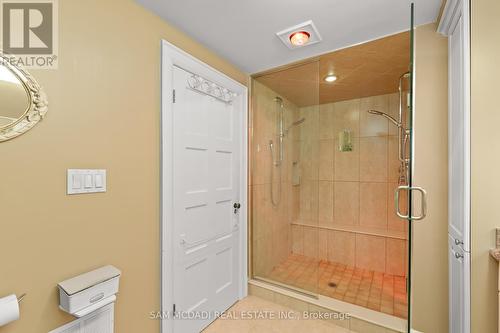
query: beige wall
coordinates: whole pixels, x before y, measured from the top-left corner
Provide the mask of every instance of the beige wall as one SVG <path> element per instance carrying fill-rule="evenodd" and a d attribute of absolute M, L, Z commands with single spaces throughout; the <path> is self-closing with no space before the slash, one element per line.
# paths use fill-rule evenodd
<path fill-rule="evenodd" d="M 130 0 L 60 0 L 60 40 L 59 69 L 32 71 L 48 94 L 50 106 L 46 119 L 25 135 L 0 145 L 0 173 L 1 177 L 0 200 L 0 295 L 28 293 L 21 307 L 21 320 L 0 329 L 1 333 L 31 333 L 47 332 L 73 319 L 58 309 L 57 282 L 105 264 L 117 265 L 123 272 L 115 315 L 116 333 L 159 332 L 159 322 L 148 318 L 148 312 L 159 310 L 160 294 L 159 173 L 160 61 L 160 38 L 168 40 L 243 83 L 248 76 Z M 108 172 L 108 193 L 70 196 L 65 194 L 66 168 L 106 168 Z"/>
<path fill-rule="evenodd" d="M 495 247 L 494 235 L 496 227 L 500 227 L 500 215 L 498 195 L 498 189 L 500 182 L 498 177 L 500 142 L 500 134 L 498 126 L 500 122 L 500 112 L 498 108 L 498 104 L 500 68 L 497 63 L 500 56 L 500 46 L 498 39 L 500 24 L 498 17 L 500 10 L 500 2 L 496 0 L 476 0 L 472 2 L 471 13 L 471 165 L 471 181 L 472 209 L 471 213 L 472 233 L 471 259 L 472 263 L 471 289 L 472 297 L 472 332 L 492 333 L 497 332 L 498 308 L 497 302 L 498 264 L 488 254 L 489 249 Z"/>
<path fill-rule="evenodd" d="M 436 25 L 430 24 L 416 28 L 416 52 L 415 56 L 416 74 L 415 143 L 415 161 L 414 184 L 425 188 L 428 193 L 428 214 L 427 219 L 414 223 L 413 274 L 413 327 L 417 330 L 427 333 L 439 333 L 448 332 L 448 296 L 447 227 L 447 182 L 448 178 L 447 167 L 448 156 L 447 145 L 447 39 L 439 35 L 436 31 Z"/>

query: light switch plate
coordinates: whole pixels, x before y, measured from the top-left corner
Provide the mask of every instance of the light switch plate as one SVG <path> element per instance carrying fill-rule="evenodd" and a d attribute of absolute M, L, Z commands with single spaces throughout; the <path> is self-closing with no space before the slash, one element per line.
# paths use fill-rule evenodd
<path fill-rule="evenodd" d="M 67 194 L 74 194 L 97 193 L 106 192 L 106 169 L 67 169 Z"/>

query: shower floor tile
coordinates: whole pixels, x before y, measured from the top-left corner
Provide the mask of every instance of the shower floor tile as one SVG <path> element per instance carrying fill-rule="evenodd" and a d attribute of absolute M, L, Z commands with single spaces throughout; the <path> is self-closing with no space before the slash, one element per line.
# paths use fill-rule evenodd
<path fill-rule="evenodd" d="M 407 305 L 406 280 L 404 276 L 397 276 L 365 269 L 347 266 L 343 264 L 321 260 L 317 260 L 303 255 L 292 254 L 283 262 L 272 270 L 268 278 L 289 285 L 314 292 L 353 304 L 359 305 L 370 309 L 405 319 L 407 318 Z"/>

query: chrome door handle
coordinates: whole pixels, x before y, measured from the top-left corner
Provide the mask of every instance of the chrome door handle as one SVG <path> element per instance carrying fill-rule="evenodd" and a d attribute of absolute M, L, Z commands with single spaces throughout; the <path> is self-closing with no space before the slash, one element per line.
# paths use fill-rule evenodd
<path fill-rule="evenodd" d="M 424 189 L 420 187 L 400 186 L 396 189 L 395 194 L 395 202 L 396 212 L 397 216 L 404 219 L 413 220 L 421 220 L 425 218 L 427 214 L 427 193 Z M 415 216 L 403 215 L 399 210 L 399 203 L 400 191 L 403 190 L 407 190 L 408 192 L 412 191 L 416 191 L 420 192 L 422 197 L 421 200 L 421 215 L 419 216 Z"/>

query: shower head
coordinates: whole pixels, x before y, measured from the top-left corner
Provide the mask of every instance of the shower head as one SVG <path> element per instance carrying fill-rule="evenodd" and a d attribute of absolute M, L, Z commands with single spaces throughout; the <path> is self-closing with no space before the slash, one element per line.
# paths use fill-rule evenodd
<path fill-rule="evenodd" d="M 292 123 L 289 127 L 289 128 L 300 125 L 301 124 L 305 121 L 305 118 L 302 118 Z"/>
<path fill-rule="evenodd" d="M 294 122 L 285 130 L 285 134 L 287 134 L 290 129 L 301 124 L 307 119 L 304 118 L 302 118 Z"/>
<path fill-rule="evenodd" d="M 395 126 L 400 127 L 401 127 L 401 123 L 399 122 L 391 116 L 386 113 L 377 110 L 373 110 L 374 109 L 366 111 L 371 114 L 380 116 L 384 117 L 393 123 Z"/>

